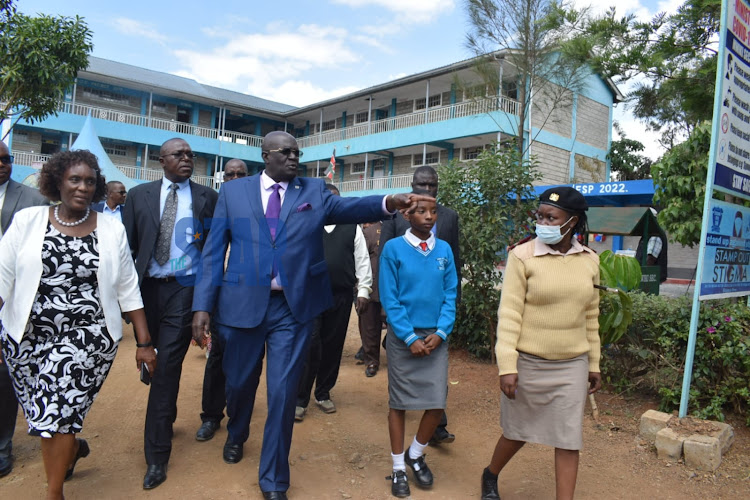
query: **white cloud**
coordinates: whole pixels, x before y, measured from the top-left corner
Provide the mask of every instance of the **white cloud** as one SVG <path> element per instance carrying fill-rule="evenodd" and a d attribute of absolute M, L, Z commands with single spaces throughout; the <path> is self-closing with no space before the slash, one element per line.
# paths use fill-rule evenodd
<path fill-rule="evenodd" d="M 326 91 L 310 86 L 300 86 L 299 75 L 315 70 L 340 68 L 359 62 L 361 57 L 349 48 L 350 40 L 348 32 L 344 29 L 329 26 L 305 25 L 291 31 L 279 31 L 278 26 L 269 26 L 268 33 L 254 33 L 232 37 L 221 45 L 208 50 L 174 50 L 175 55 L 183 67 L 178 75 L 196 79 L 201 82 L 278 100 L 270 96 L 293 95 L 291 84 L 297 85 L 300 95 L 322 95 Z M 280 102 L 291 103 L 300 102 L 300 98 L 294 98 L 293 102 L 286 98 Z"/>
<path fill-rule="evenodd" d="M 635 118 L 630 111 L 626 110 L 625 105 L 621 104 L 615 108 L 612 119 L 617 120 L 626 137 L 641 142 L 645 148 L 642 154 L 654 160 L 658 159 L 665 153 L 665 149 L 658 143 L 659 133 L 652 131 L 648 131 L 643 123 Z M 619 139 L 617 132 L 613 129 L 613 140 Z"/>
<path fill-rule="evenodd" d="M 146 38 L 163 44 L 167 42 L 167 37 L 159 33 L 156 27 L 153 25 L 125 17 L 119 17 L 112 20 L 112 23 L 116 31 L 125 35 Z"/>
<path fill-rule="evenodd" d="M 321 88 L 306 80 L 288 80 L 279 86 L 265 85 L 258 83 L 247 87 L 247 92 L 253 95 L 279 102 L 296 106 L 304 106 L 318 102 L 348 94 L 358 90 L 358 87 L 348 86 L 336 88 L 329 90 Z"/>
<path fill-rule="evenodd" d="M 409 23 L 424 23 L 432 21 L 434 18 L 446 11 L 452 10 L 455 6 L 455 0 L 333 0 L 333 3 L 343 4 L 352 7 L 359 7 L 378 6 L 405 17 L 395 20 L 404 24 Z"/>

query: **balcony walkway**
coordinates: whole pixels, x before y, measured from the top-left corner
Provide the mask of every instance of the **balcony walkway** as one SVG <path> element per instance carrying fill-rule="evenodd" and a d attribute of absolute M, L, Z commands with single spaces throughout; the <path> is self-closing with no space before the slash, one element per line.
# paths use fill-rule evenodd
<path fill-rule="evenodd" d="M 519 112 L 519 102 L 503 96 L 492 96 L 486 98 L 427 109 L 343 128 L 331 130 L 316 134 L 297 138 L 298 146 L 302 148 L 320 145 L 385 132 L 458 118 L 498 111 L 517 116 Z M 60 110 L 66 113 L 83 116 L 90 115 L 94 118 L 209 138 L 259 148 L 261 147 L 262 137 L 238 132 L 209 128 L 173 120 L 166 120 L 142 115 L 77 103 L 65 102 Z"/>

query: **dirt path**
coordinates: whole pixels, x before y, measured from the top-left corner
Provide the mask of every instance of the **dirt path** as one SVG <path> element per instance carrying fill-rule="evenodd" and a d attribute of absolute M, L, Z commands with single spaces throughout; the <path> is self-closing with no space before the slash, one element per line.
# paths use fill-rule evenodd
<path fill-rule="evenodd" d="M 261 498 L 256 478 L 265 416 L 265 383 L 259 390 L 250 439 L 245 445 L 245 458 L 237 465 L 226 465 L 221 457 L 226 431 L 223 425 L 212 441 L 199 443 L 193 437 L 200 424 L 199 414 L 204 352 L 191 347 L 185 361 L 168 480 L 156 489 L 146 493 L 141 487 L 145 466 L 142 450 L 142 433 L 148 389 L 138 381 L 132 336 L 128 329 L 110 375 L 85 422 L 83 435 L 91 443 L 91 456 L 79 462 L 74 479 L 65 485 L 67 499 L 212 499 Z M 352 356 L 360 344 L 353 314 L 338 383 L 332 394 L 339 412 L 327 416 L 312 405 L 304 422 L 296 424 L 291 456 L 292 486 L 288 493 L 292 499 L 390 499 L 390 485 L 383 478 L 390 473 L 391 463 L 387 429 L 387 373 L 383 370 L 372 378 L 365 378 L 363 366 L 357 366 Z M 598 396 L 603 425 L 598 427 L 587 416 L 576 498 L 587 499 L 661 499 L 750 498 L 750 432 L 736 424 L 737 441 L 716 474 L 695 473 L 681 465 L 662 464 L 637 436 L 637 420 L 648 405 L 604 394 Z M 463 352 L 452 352 L 449 399 L 449 429 L 458 436 L 455 443 L 427 449 L 427 460 L 435 474 L 435 485 L 432 491 L 422 491 L 412 484 L 412 499 L 479 499 L 479 479 L 499 435 L 499 396 L 495 366 L 471 361 Z M 527 445 L 501 475 L 500 492 L 504 500 L 554 498 L 553 450 L 537 445 Z M 0 480 L 0 499 L 34 499 L 44 497 L 45 479 L 38 440 L 25 434 L 26 424 L 19 412 L 14 448 L 16 460 L 13 474 Z M 410 439 L 416 429 L 418 414 L 407 414 L 407 435 Z"/>

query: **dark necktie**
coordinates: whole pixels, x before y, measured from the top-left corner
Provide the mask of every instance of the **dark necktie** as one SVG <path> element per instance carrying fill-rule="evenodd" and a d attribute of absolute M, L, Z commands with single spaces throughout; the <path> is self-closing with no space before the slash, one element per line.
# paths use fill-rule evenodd
<path fill-rule="evenodd" d="M 268 202 L 265 216 L 273 239 L 275 240 L 277 227 L 281 209 L 281 203 L 280 194 L 281 184 L 275 184 L 271 187 L 274 191 L 270 195 Z"/>
<path fill-rule="evenodd" d="M 155 254 L 155 260 L 161 266 L 165 264 L 169 259 L 170 255 L 171 243 L 176 218 L 178 201 L 177 194 L 177 190 L 180 186 L 174 183 L 169 186 L 170 191 L 167 195 L 163 213 L 161 218 Z"/>
<path fill-rule="evenodd" d="M 428 246 L 426 242 L 423 241 L 419 243 L 419 245 L 422 250 L 422 251 L 426 252 L 428 248 Z"/>

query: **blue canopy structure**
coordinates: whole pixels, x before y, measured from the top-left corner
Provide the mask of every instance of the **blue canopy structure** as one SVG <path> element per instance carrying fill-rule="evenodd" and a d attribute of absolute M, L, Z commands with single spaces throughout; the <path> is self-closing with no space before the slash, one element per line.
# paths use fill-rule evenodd
<path fill-rule="evenodd" d="M 137 185 L 137 181 L 128 177 L 115 166 L 110 159 L 104 149 L 94 129 L 90 114 L 86 119 L 84 124 L 77 138 L 70 148 L 70 150 L 88 150 L 97 157 L 99 165 L 103 174 L 107 181 L 120 181 L 129 190 Z"/>

